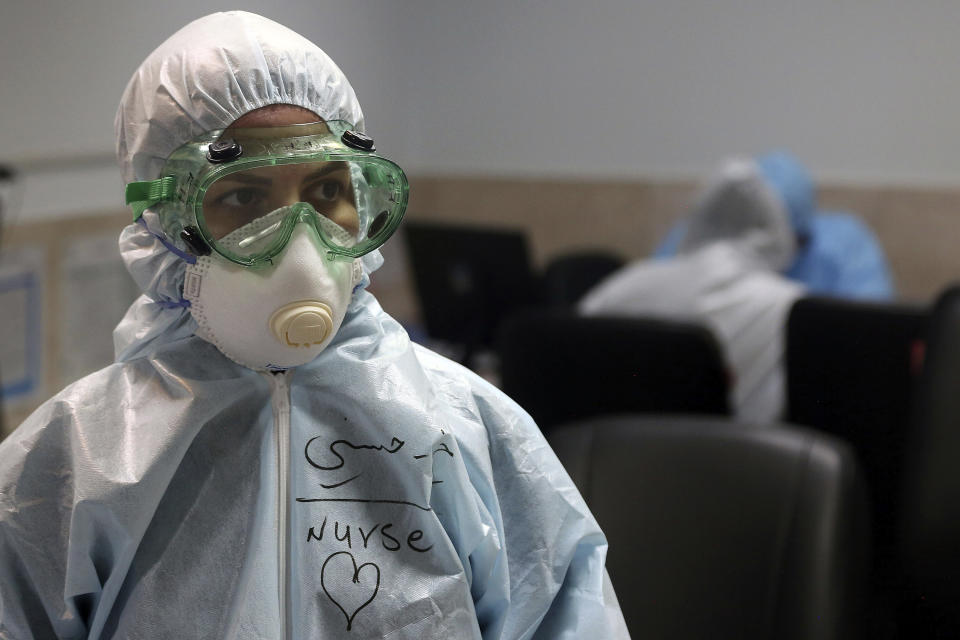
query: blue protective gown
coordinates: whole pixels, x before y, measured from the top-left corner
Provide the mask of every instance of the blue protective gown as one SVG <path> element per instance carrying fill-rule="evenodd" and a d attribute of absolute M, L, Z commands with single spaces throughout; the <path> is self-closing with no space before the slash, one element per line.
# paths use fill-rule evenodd
<path fill-rule="evenodd" d="M 783 274 L 807 287 L 809 293 L 853 299 L 887 300 L 894 297 L 895 291 L 889 267 L 883 249 L 873 233 L 858 217 L 848 213 L 817 211 L 813 185 L 804 167 L 790 154 L 779 152 L 758 157 L 757 163 L 766 180 L 783 199 L 790 214 L 791 223 L 800 240 L 795 260 Z M 676 255 L 685 232 L 686 222 L 682 221 L 673 227 L 654 252 L 654 257 L 666 257 Z"/>

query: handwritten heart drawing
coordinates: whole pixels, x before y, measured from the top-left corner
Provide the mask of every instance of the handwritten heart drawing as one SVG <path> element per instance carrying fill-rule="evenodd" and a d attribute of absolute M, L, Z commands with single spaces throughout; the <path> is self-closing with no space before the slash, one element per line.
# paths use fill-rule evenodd
<path fill-rule="evenodd" d="M 325 594 L 341 611 L 347 619 L 347 630 L 351 631 L 353 619 L 361 610 L 372 602 L 378 593 L 380 582 L 380 569 L 376 564 L 369 562 L 358 566 L 352 554 L 346 550 L 332 554 L 326 559 L 321 570 L 321 585 Z M 375 572 L 374 577 L 365 579 L 361 583 L 361 572 L 368 567 Z M 367 570 L 363 575 L 370 576 L 371 572 Z"/>

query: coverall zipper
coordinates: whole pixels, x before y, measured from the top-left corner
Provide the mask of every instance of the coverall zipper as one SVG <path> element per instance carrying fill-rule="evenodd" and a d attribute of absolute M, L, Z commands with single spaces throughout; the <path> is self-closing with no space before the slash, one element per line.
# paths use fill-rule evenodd
<path fill-rule="evenodd" d="M 273 408 L 277 454 L 277 466 L 278 478 L 276 524 L 278 551 L 278 592 L 281 633 L 281 640 L 290 640 L 290 615 L 288 587 L 289 583 L 289 518 L 288 511 L 289 489 L 290 414 L 290 406 L 289 371 L 267 374 L 271 384 L 271 403 Z"/>

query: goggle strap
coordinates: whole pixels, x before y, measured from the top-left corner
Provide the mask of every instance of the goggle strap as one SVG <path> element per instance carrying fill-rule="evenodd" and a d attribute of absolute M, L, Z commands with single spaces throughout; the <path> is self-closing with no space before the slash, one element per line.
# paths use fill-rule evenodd
<path fill-rule="evenodd" d="M 145 210 L 158 202 L 174 199 L 176 188 L 176 179 L 172 175 L 157 180 L 133 182 L 126 185 L 125 194 L 125 201 L 133 210 L 133 221 L 138 221 Z"/>

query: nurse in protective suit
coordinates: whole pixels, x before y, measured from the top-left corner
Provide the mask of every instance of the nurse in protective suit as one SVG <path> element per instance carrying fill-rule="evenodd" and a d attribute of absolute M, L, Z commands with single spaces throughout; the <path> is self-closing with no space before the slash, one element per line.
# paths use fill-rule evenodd
<path fill-rule="evenodd" d="M 406 207 L 407 181 L 400 167 L 377 154 L 353 91 L 343 73 L 320 49 L 297 34 L 260 16 L 235 11 L 201 18 L 172 36 L 148 57 L 127 85 L 116 119 L 117 147 L 135 220 L 119 239 L 122 257 L 143 291 L 114 332 L 117 362 L 69 386 L 41 407 L 0 446 L 0 638 L 624 638 L 627 631 L 604 567 L 606 539 L 529 415 L 484 380 L 411 341 L 364 287 L 381 261 L 377 248 L 393 233 Z"/>
<path fill-rule="evenodd" d="M 780 151 L 761 155 L 755 159 L 762 178 L 786 207 L 797 242 L 796 256 L 782 271 L 787 277 L 805 286 L 811 294 L 863 300 L 889 300 L 895 296 L 895 288 L 885 253 L 877 238 L 861 219 L 851 213 L 818 211 L 813 183 L 805 167 L 791 154 Z M 668 257 L 676 254 L 686 232 L 688 222 L 681 222 L 673 228 L 655 251 L 654 257 Z"/>

